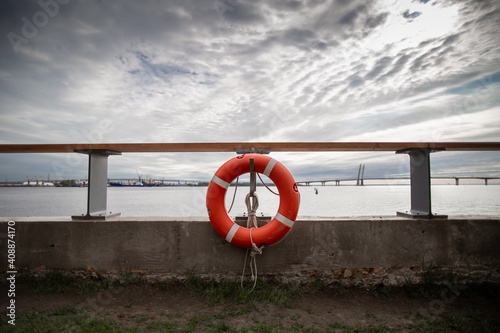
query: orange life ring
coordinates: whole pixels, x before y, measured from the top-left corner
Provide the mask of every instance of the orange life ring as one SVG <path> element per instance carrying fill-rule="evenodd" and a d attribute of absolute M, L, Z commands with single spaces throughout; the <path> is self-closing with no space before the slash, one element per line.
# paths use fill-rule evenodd
<path fill-rule="evenodd" d="M 259 154 L 244 154 L 231 159 L 225 163 L 217 170 L 208 187 L 206 201 L 210 222 L 217 232 L 227 241 L 235 245 L 245 248 L 252 248 L 252 241 L 259 249 L 262 245 L 269 246 L 283 238 L 292 228 L 298 213 L 300 198 L 297 186 L 291 174 L 284 165 L 268 156 Z M 250 158 L 254 159 L 254 171 L 266 175 L 273 181 L 277 188 L 280 196 L 280 201 L 277 214 L 271 221 L 262 227 L 250 229 L 238 225 L 230 218 L 225 207 L 225 196 L 228 188 L 232 181 L 242 174 L 250 172 Z"/>

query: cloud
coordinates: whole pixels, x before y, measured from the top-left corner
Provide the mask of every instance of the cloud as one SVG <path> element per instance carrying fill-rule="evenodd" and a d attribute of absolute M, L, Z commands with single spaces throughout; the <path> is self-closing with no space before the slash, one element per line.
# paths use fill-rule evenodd
<path fill-rule="evenodd" d="M 369 16 L 366 20 L 364 25 L 365 29 L 374 29 L 379 26 L 384 24 L 388 18 L 389 14 L 388 12 L 383 12 L 374 16 Z"/>
<path fill-rule="evenodd" d="M 371 71 L 367 73 L 364 79 L 367 80 L 371 80 L 376 78 L 381 72 L 385 70 L 385 69 L 392 61 L 391 57 L 382 57 L 381 59 L 377 60 L 377 61 Z"/>
<path fill-rule="evenodd" d="M 358 5 L 357 7 L 349 11 L 342 16 L 339 21 L 340 24 L 346 26 L 353 26 L 360 15 L 361 14 L 367 10 L 367 7 L 364 5 Z"/>
<path fill-rule="evenodd" d="M 403 17 L 409 21 L 413 21 L 413 20 L 421 15 L 422 15 L 422 13 L 418 11 L 410 12 L 410 10 L 406 10 L 402 15 L 403 15 Z"/>

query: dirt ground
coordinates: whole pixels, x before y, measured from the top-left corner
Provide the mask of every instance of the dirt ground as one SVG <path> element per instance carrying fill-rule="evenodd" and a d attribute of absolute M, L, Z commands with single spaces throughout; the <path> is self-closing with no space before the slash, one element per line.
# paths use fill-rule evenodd
<path fill-rule="evenodd" d="M 338 327 L 370 328 L 383 326 L 398 332 L 406 332 L 423 331 L 418 328 L 422 321 L 443 320 L 443 315 L 459 318 L 465 318 L 473 316 L 500 318 L 500 295 L 461 296 L 459 290 L 448 290 L 444 285 L 440 298 L 408 297 L 396 291 L 355 288 L 309 292 L 291 297 L 291 302 L 284 304 L 273 304 L 272 302 L 251 300 L 243 302 L 228 300 L 217 301 L 211 300 L 210 296 L 197 294 L 183 286 L 172 286 L 168 288 L 142 283 L 123 286 L 113 286 L 104 291 L 90 290 L 84 293 L 74 289 L 61 293 L 34 293 L 32 284 L 25 282 L 18 285 L 16 293 L 16 302 L 18 314 L 30 311 L 44 311 L 61 308 L 75 308 L 89 314 L 89 317 L 115 321 L 120 327 L 145 327 L 149 323 L 169 321 L 181 327 L 194 318 L 215 322 L 223 320 L 225 324 L 236 330 L 258 324 L 270 327 L 300 327 L 312 329 L 323 329 L 336 323 Z M 207 331 L 202 324 L 192 331 L 199 332 Z M 495 293 L 500 289 L 496 288 Z"/>

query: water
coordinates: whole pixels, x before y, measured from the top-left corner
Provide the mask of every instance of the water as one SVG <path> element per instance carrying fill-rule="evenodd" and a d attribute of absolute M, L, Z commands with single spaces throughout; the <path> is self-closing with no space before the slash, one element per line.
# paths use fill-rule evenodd
<path fill-rule="evenodd" d="M 369 186 L 317 186 L 318 194 L 315 194 L 314 187 L 298 187 L 302 197 L 298 217 L 314 216 L 329 217 L 395 215 L 396 211 L 405 211 L 410 209 L 410 187 L 406 185 L 371 185 Z M 144 188 L 126 187 L 109 187 L 108 192 L 108 210 L 112 212 L 120 212 L 122 216 L 147 216 L 192 217 L 207 216 L 205 204 L 206 187 L 148 187 Z M 6 217 L 25 216 L 68 216 L 86 213 L 87 188 L 54 188 L 0 187 L 0 216 Z M 489 215 L 500 216 L 500 186 L 496 185 L 432 185 L 432 205 L 434 213 L 452 215 Z M 259 204 L 258 215 L 275 216 L 279 203 L 279 198 L 263 187 L 258 187 Z M 244 200 L 249 188 L 239 186 L 230 216 L 241 215 L 246 211 Z M 232 186 L 226 196 L 226 208 L 229 209 L 234 189 Z"/>

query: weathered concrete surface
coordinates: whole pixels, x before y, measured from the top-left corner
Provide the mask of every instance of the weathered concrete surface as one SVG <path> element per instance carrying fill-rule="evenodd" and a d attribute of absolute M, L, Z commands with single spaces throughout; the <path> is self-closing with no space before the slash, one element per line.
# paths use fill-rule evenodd
<path fill-rule="evenodd" d="M 463 280 L 500 282 L 500 218 L 476 217 L 452 217 L 447 220 L 419 220 L 396 217 L 379 217 L 375 218 L 352 218 L 329 220 L 308 219 L 297 221 L 287 238 L 278 244 L 264 249 L 264 254 L 257 257 L 259 274 L 276 276 L 288 279 L 304 280 L 314 276 L 349 283 L 373 283 L 400 284 L 408 280 L 416 283 L 425 269 L 451 270 Z M 207 219 L 127 218 L 116 218 L 106 221 L 73 221 L 62 218 L 15 218 L 16 266 L 21 267 L 85 271 L 90 267 L 94 270 L 102 272 L 146 271 L 150 274 L 169 276 L 182 276 L 189 270 L 197 274 L 221 278 L 238 278 L 242 272 L 246 251 L 228 243 L 216 233 Z M 7 270 L 7 219 L 0 221 L 0 253 L 3 271 Z"/>

